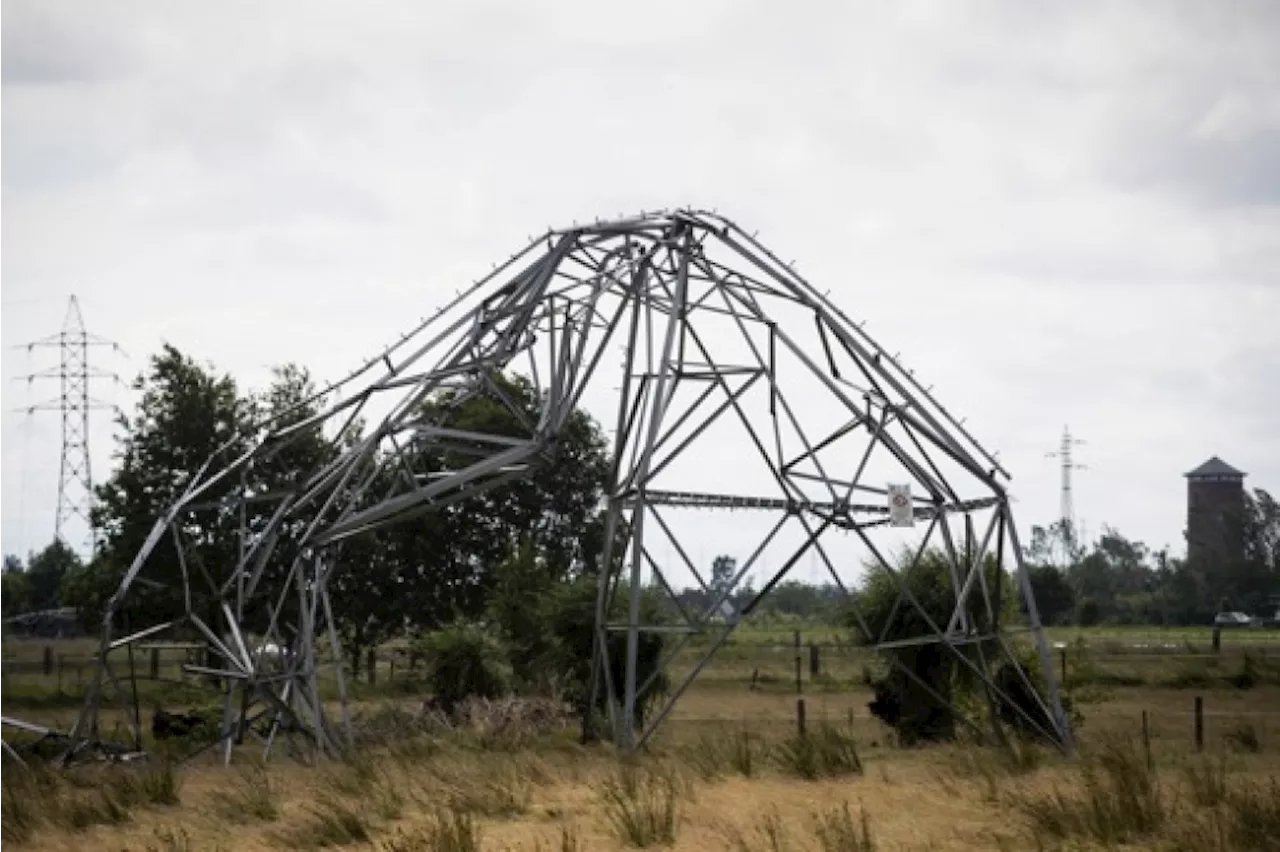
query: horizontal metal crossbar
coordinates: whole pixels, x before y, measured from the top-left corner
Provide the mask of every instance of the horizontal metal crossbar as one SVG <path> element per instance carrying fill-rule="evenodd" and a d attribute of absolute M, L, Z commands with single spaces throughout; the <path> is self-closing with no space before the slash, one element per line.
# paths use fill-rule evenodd
<path fill-rule="evenodd" d="M 857 514 L 886 515 L 890 512 L 887 505 L 843 503 L 828 501 L 807 501 L 782 498 L 657 490 L 647 490 L 624 498 L 623 505 L 630 509 L 640 504 L 702 509 L 783 511 L 791 513 L 804 512 L 841 517 Z M 928 520 L 941 514 L 974 512 L 998 506 L 999 500 L 993 497 L 934 506 L 916 507 L 914 511 L 915 518 Z"/>

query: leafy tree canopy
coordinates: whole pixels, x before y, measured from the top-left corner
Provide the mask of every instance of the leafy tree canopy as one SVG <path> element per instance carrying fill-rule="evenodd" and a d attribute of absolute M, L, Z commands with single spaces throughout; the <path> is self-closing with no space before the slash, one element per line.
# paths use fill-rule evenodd
<path fill-rule="evenodd" d="M 29 556 L 26 571 L 30 592 L 29 609 L 37 611 L 55 608 L 59 605 L 59 592 L 65 576 L 79 569 L 82 563 L 80 557 L 61 540 L 56 539 L 43 550 Z"/>

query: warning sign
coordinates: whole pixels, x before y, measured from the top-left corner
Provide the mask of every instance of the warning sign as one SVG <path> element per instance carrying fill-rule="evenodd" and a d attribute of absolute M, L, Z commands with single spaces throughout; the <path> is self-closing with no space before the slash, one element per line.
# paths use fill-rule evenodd
<path fill-rule="evenodd" d="M 890 527 L 914 527 L 914 514 L 909 485 L 902 485 L 888 484 L 888 502 Z"/>

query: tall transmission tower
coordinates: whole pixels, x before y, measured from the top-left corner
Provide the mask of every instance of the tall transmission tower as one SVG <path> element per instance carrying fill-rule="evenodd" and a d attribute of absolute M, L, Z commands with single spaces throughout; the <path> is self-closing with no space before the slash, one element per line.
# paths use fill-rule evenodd
<path fill-rule="evenodd" d="M 1059 459 L 1061 473 L 1060 520 L 1064 536 L 1070 537 L 1070 543 L 1074 544 L 1075 536 L 1075 523 L 1072 484 L 1072 471 L 1088 469 L 1086 465 L 1075 463 L 1073 457 L 1073 446 L 1085 445 L 1086 441 L 1072 437 L 1068 427 L 1064 427 L 1058 451 L 1047 452 L 1046 457 Z"/>
<path fill-rule="evenodd" d="M 82 520 L 86 529 L 85 545 L 89 556 L 93 555 L 96 543 L 91 516 L 93 486 L 89 440 L 89 414 L 91 410 L 116 410 L 115 406 L 92 398 L 89 393 L 91 380 L 108 379 L 120 383 L 118 374 L 89 368 L 89 351 L 91 347 L 110 347 L 117 353 L 122 352 L 117 343 L 86 332 L 77 297 L 72 294 L 61 333 L 17 346 L 32 351 L 38 348 L 57 348 L 61 354 L 58 367 L 20 377 L 30 384 L 37 379 L 60 379 L 60 395 L 57 399 L 19 409 L 29 415 L 39 411 L 56 411 L 61 414 L 62 426 L 61 459 L 55 525 L 55 538 L 75 550 L 68 538 L 68 524 L 75 516 Z"/>

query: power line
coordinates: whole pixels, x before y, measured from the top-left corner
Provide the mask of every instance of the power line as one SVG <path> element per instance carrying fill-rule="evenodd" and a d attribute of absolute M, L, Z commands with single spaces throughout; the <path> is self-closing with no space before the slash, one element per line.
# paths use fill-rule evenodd
<path fill-rule="evenodd" d="M 122 351 L 117 343 L 86 332 L 77 298 L 72 294 L 61 333 L 17 346 L 32 351 L 37 348 L 58 348 L 60 356 L 59 367 L 18 377 L 30 385 L 37 379 L 57 378 L 60 382 L 60 396 L 56 399 L 18 409 L 30 415 L 38 411 L 59 411 L 62 422 L 62 445 L 54 537 L 70 547 L 66 527 L 73 517 L 80 517 L 87 530 L 87 551 L 92 558 L 96 543 L 91 516 L 93 488 L 89 442 L 89 411 L 94 410 L 117 410 L 116 406 L 97 400 L 88 395 L 92 379 L 107 379 L 122 384 L 119 375 L 89 368 L 89 347 L 111 347 L 117 354 Z"/>

